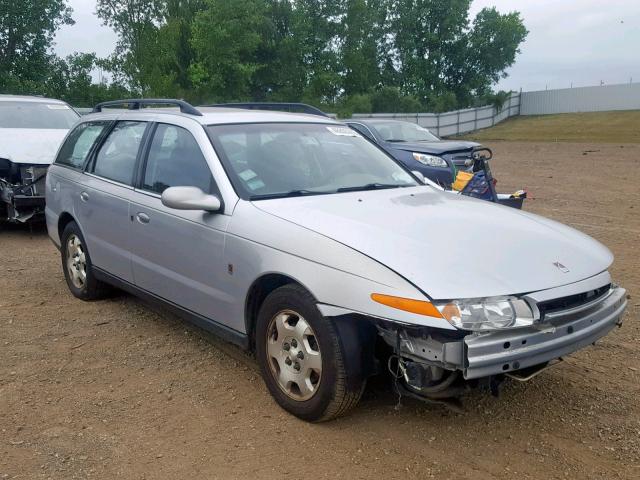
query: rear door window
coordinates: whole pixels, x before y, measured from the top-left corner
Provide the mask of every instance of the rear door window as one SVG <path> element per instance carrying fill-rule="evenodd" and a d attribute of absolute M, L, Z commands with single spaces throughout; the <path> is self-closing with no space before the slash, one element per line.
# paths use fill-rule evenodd
<path fill-rule="evenodd" d="M 207 163 L 197 142 L 190 132 L 183 128 L 174 125 L 158 124 L 149 151 L 144 174 L 142 189 L 161 194 L 167 187 L 180 186 L 191 186 L 200 188 L 203 192 L 208 193 L 213 192 L 213 178 Z"/>
<path fill-rule="evenodd" d="M 69 135 L 61 148 L 55 163 L 68 166 L 79 169 L 83 167 L 85 161 L 92 147 L 95 143 L 97 139 L 107 126 L 109 122 L 88 122 L 77 126 Z"/>
<path fill-rule="evenodd" d="M 145 130 L 147 126 L 147 122 L 128 121 L 122 121 L 117 123 L 100 148 L 94 160 L 91 172 L 98 176 L 127 185 L 133 185 L 134 175 L 137 157 L 139 152 Z"/>

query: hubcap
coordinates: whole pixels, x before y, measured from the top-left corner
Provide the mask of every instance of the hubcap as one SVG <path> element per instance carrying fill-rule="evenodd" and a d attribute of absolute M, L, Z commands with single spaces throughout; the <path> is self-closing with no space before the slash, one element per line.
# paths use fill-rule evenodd
<path fill-rule="evenodd" d="M 300 401 L 309 400 L 317 391 L 320 383 L 322 370 L 322 363 L 319 345 L 314 332 L 306 320 L 296 312 L 289 310 L 284 310 L 275 315 L 270 321 L 267 332 L 267 352 L 269 367 L 281 390 L 291 398 Z"/>
<path fill-rule="evenodd" d="M 74 286 L 79 289 L 83 288 L 86 282 L 86 258 L 81 241 L 75 234 L 71 234 L 67 241 L 66 250 L 66 264 L 70 279 Z"/>

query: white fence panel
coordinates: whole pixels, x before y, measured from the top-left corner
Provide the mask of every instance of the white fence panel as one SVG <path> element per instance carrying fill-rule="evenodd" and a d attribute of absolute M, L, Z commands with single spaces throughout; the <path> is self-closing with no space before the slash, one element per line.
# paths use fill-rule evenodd
<path fill-rule="evenodd" d="M 617 85 L 586 87 L 518 93 L 514 91 L 499 112 L 492 105 L 437 114 L 429 113 L 399 114 L 354 114 L 353 118 L 382 118 L 403 120 L 417 123 L 439 136 L 449 136 L 490 127 L 510 117 L 518 115 L 538 115 L 560 113 L 620 110 L 640 110 L 640 83 L 630 83 Z"/>
<path fill-rule="evenodd" d="M 441 113 L 437 114 L 431 113 L 400 113 L 354 114 L 352 118 L 380 118 L 400 120 L 416 123 L 428 129 L 433 133 L 443 137 L 470 132 L 478 129 L 491 127 L 495 124 L 512 116 L 519 114 L 520 104 L 520 94 L 514 92 L 499 112 L 494 106 L 486 106 Z"/>
<path fill-rule="evenodd" d="M 640 109 L 640 83 L 625 84 L 561 89 L 527 92 L 521 93 L 521 115 L 533 115 L 619 110 L 633 110 Z"/>

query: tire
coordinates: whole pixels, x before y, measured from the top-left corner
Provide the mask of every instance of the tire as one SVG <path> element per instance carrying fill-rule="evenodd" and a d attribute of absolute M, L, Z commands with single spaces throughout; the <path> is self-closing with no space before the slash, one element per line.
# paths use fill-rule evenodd
<path fill-rule="evenodd" d="M 272 396 L 283 409 L 301 419 L 312 422 L 328 421 L 344 414 L 359 402 L 367 379 L 358 373 L 358 378 L 348 378 L 344 360 L 346 356 L 335 325 L 332 320 L 321 315 L 311 294 L 297 284 L 288 284 L 275 290 L 267 296 L 260 308 L 255 332 L 256 354 L 263 378 Z M 301 336 L 303 329 L 307 334 Z M 287 364 L 287 357 L 292 364 Z"/>
<path fill-rule="evenodd" d="M 68 288 L 75 297 L 87 301 L 97 300 L 105 298 L 110 292 L 110 287 L 104 283 L 95 278 L 89 253 L 83 236 L 77 224 L 73 220 L 65 226 L 61 238 L 61 257 L 63 270 Z"/>

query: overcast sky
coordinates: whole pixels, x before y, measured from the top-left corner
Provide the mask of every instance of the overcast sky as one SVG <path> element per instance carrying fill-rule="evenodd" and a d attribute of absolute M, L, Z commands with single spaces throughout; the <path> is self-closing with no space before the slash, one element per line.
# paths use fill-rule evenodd
<path fill-rule="evenodd" d="M 498 88 L 526 91 L 588 85 L 626 83 L 632 78 L 636 82 L 640 82 L 640 0 L 473 0 L 471 12 L 472 17 L 484 6 L 495 6 L 504 13 L 514 10 L 520 11 L 529 34 L 513 67 L 508 70 L 509 76 L 498 84 Z M 117 36 L 95 16 L 95 0 L 68 0 L 74 11 L 75 26 L 62 27 L 56 38 L 56 50 L 58 54 L 65 56 L 76 51 L 92 51 L 103 57 L 112 53 Z"/>

